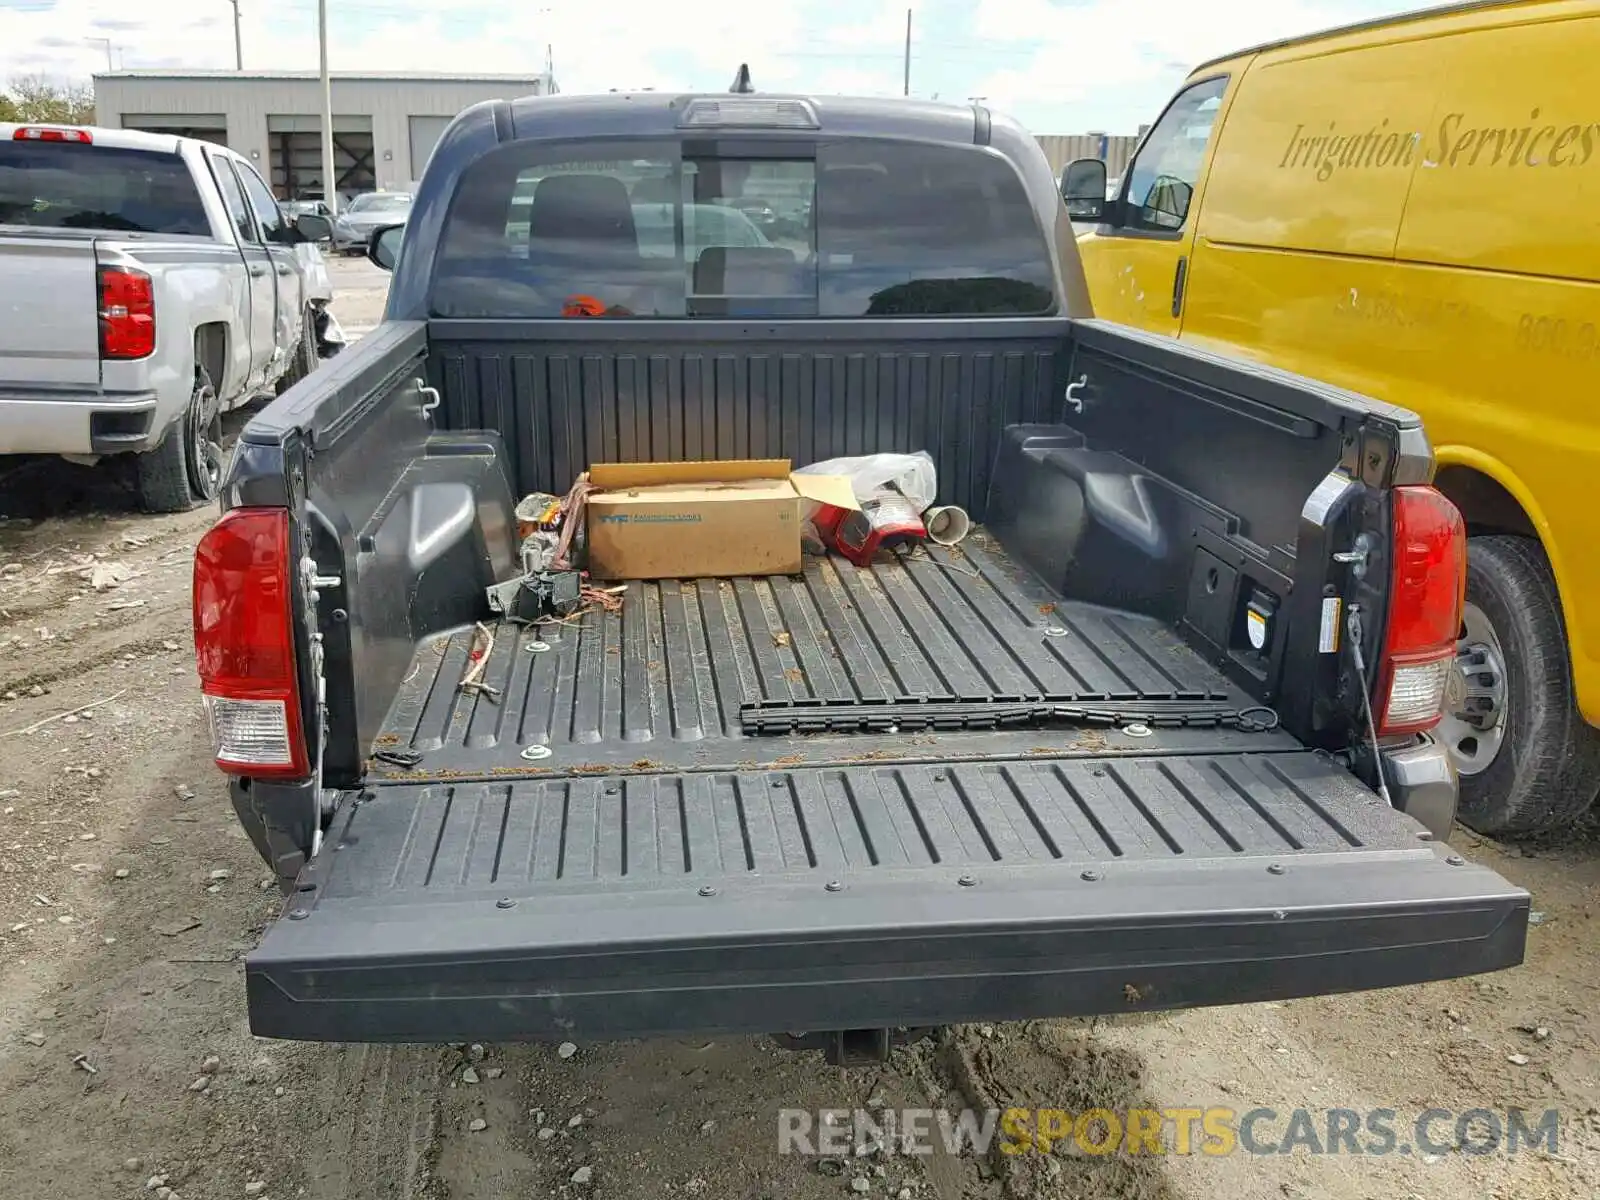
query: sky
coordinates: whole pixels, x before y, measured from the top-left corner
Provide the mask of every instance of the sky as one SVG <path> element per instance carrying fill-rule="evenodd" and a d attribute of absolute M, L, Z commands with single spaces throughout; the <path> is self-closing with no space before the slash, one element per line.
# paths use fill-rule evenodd
<path fill-rule="evenodd" d="M 907 0 L 526 0 L 328 0 L 331 69 L 538 73 L 549 46 L 562 92 L 621 90 L 726 90 L 740 62 L 748 62 L 757 90 L 894 95 L 902 94 Z M 974 97 L 1016 117 L 1036 133 L 1131 132 L 1154 119 L 1192 65 L 1261 42 L 1417 7 L 1422 0 L 1066 0 L 908 0 L 912 9 L 911 94 L 963 103 Z M 118 68 L 225 69 L 235 64 L 231 0 L 0 0 L 0 84 L 21 73 L 82 82 L 106 67 L 107 45 Z M 316 69 L 317 0 L 240 0 L 245 68 Z"/>

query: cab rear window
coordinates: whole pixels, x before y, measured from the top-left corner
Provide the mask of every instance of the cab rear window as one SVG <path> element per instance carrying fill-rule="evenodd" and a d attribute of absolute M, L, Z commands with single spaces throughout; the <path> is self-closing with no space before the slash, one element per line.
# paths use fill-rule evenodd
<path fill-rule="evenodd" d="M 78 143 L 0 140 L 0 223 L 37 228 L 90 229 L 159 234 L 208 236 L 211 228 L 190 170 L 179 155 Z"/>
<path fill-rule="evenodd" d="M 579 147 L 545 143 L 508 147 L 475 164 L 462 178 L 448 215 L 435 265 L 430 309 L 442 317 L 537 318 L 566 316 L 709 317 L 1001 316 L 1050 314 L 1056 310 L 1052 256 L 1020 180 L 1006 160 L 978 148 L 871 141 L 754 144 L 700 143 L 688 139 Z"/>

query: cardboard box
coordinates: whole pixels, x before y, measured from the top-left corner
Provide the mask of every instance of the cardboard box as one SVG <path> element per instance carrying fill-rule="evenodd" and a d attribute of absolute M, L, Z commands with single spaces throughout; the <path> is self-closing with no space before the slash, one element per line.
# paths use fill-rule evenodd
<path fill-rule="evenodd" d="M 853 509 L 857 507 L 850 481 L 842 477 L 792 474 L 789 459 L 619 464 L 594 465 L 588 476 L 597 490 L 587 500 L 588 570 L 597 579 L 646 579 L 793 574 L 802 571 L 801 526 L 810 501 Z"/>

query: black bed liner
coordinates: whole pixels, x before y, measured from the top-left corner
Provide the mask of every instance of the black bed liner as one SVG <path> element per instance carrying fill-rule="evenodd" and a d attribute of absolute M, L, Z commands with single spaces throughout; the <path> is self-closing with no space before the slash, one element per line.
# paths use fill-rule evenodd
<path fill-rule="evenodd" d="M 745 736 L 740 711 L 749 703 L 1000 702 L 1040 696 L 1249 702 L 1158 622 L 1059 600 L 979 538 L 958 555 L 856 569 L 835 559 L 809 564 L 804 578 L 629 584 L 621 615 L 593 614 L 542 636 L 501 625 L 484 679 L 504 693 L 498 703 L 457 690 L 472 642 L 469 628 L 422 645 L 378 748 L 422 755 L 413 770 L 379 760 L 369 788 L 344 797 L 325 844 L 246 968 L 254 1032 L 317 1040 L 422 1041 L 829 1030 L 1098 1013 L 1306 995 L 1443 978 L 1516 964 L 1522 957 L 1528 894 L 1457 858 L 1335 764 L 1278 730 L 1049 728 Z M 548 758 L 523 759 L 527 745 L 549 746 Z"/>
<path fill-rule="evenodd" d="M 1455 857 L 1324 759 L 1296 753 L 839 768 L 386 786 L 343 808 L 320 855 L 246 967 L 252 1028 L 256 1034 L 317 1040 L 448 1041 L 833 1030 L 1102 1013 L 1291 997 L 1424 981 L 1516 965 L 1523 955 L 1529 897 L 1485 869 Z"/>
<path fill-rule="evenodd" d="M 591 614 L 569 625 L 497 626 L 494 649 L 482 679 L 502 693 L 498 701 L 457 689 L 468 666 L 475 631 L 467 627 L 423 643 L 378 740 L 381 749 L 420 752 L 424 759 L 412 773 L 378 762 L 379 774 L 417 779 L 514 772 L 529 765 L 519 754 L 528 744 L 548 744 L 555 753 L 540 765 L 545 772 L 643 762 L 647 769 L 702 768 L 794 755 L 816 762 L 828 752 L 815 740 L 746 739 L 742 728 L 751 715 L 804 717 L 846 706 L 974 701 L 979 707 L 1025 701 L 1099 701 L 1247 705 L 1252 702 L 1164 626 L 1152 618 L 1059 599 L 979 532 L 955 552 L 940 548 L 858 569 L 839 557 L 809 560 L 803 576 L 628 584 L 620 614 Z M 888 735 L 845 742 L 839 760 L 893 752 L 907 742 Z M 1069 746 L 1080 737 L 1058 731 L 1015 734 L 1023 747 Z M 1218 745 L 1216 731 L 1183 747 Z M 1004 742 L 981 744 L 981 753 L 1004 752 Z M 1246 739 L 1224 743 L 1239 748 L 1264 744 Z M 911 757 L 936 757 L 926 744 Z"/>

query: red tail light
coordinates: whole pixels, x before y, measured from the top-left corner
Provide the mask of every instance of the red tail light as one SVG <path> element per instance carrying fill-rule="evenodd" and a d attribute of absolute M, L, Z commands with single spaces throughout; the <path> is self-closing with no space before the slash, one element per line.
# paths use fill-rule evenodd
<path fill-rule="evenodd" d="M 1441 717 L 1448 675 L 1453 665 L 1460 628 L 1466 581 L 1466 532 L 1460 512 L 1443 494 L 1428 486 L 1402 486 L 1395 489 L 1393 505 L 1394 540 L 1392 594 L 1380 673 L 1378 735 L 1416 733 L 1433 727 Z"/>
<path fill-rule="evenodd" d="M 294 645 L 288 515 L 283 509 L 242 508 L 229 511 L 201 540 L 196 552 L 193 586 L 193 617 L 197 664 L 219 767 L 232 774 L 303 778 L 311 774 L 303 731 Z"/>
<path fill-rule="evenodd" d="M 55 128 L 31 126 L 17 129 L 12 136 L 14 141 L 68 142 L 73 143 L 92 144 L 93 138 L 88 130 L 73 128 Z"/>
<path fill-rule="evenodd" d="M 155 351 L 155 321 L 152 280 L 146 272 L 118 266 L 101 266 L 98 271 L 100 332 L 100 355 L 102 359 L 125 360 L 147 357 Z"/>

